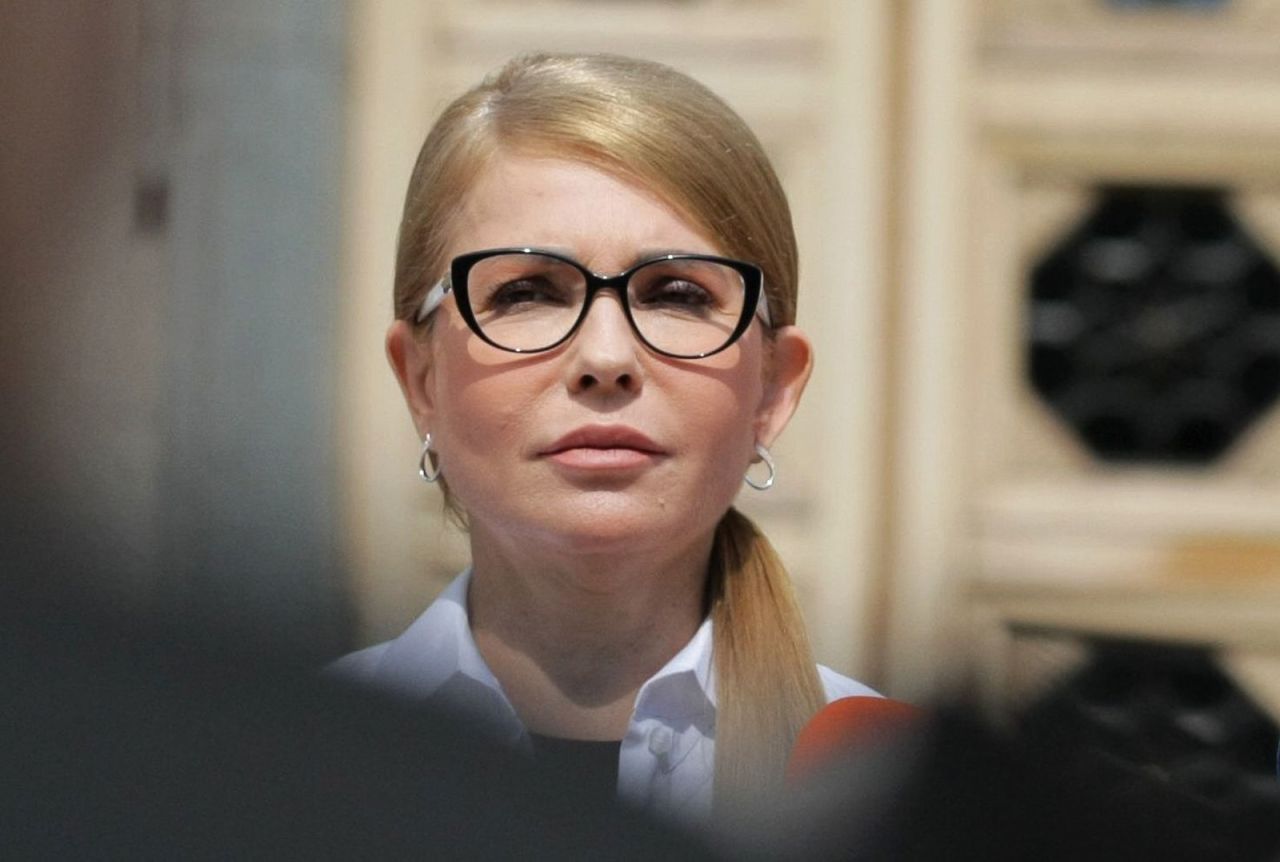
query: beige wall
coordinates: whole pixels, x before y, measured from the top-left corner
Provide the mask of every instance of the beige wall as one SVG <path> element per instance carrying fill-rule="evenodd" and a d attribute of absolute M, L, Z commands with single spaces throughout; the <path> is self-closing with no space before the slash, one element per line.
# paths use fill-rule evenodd
<path fill-rule="evenodd" d="M 366 641 L 395 633 L 466 559 L 464 540 L 441 523 L 438 498 L 413 476 L 416 441 L 381 355 L 381 333 L 389 318 L 391 254 L 400 195 L 418 140 L 442 101 L 515 52 L 537 48 L 614 50 L 648 56 L 683 67 L 724 94 L 761 133 L 792 196 L 804 256 L 801 321 L 817 342 L 819 366 L 805 405 L 778 448 L 781 482 L 768 496 L 745 493 L 741 501 L 774 538 L 794 574 L 822 661 L 910 698 L 976 683 L 996 704 L 1010 693 L 1018 626 L 1039 625 L 1222 645 L 1255 690 L 1275 684 L 1270 657 L 1280 653 L 1280 439 L 1265 429 L 1207 471 L 1108 468 L 1094 461 L 1031 392 L 1022 372 L 1020 297 L 1034 255 L 1083 212 L 1099 182 L 1134 181 L 1228 183 L 1259 232 L 1276 243 L 1275 189 L 1280 188 L 1280 88 L 1275 85 L 1280 15 L 1264 0 L 1228 4 L 1224 13 L 1116 10 L 1101 4 L 987 0 L 614 2 L 404 2 L 354 3 L 344 349 L 344 481 L 356 592 Z"/>
<path fill-rule="evenodd" d="M 1233 207 L 1280 257 L 1270 225 L 1280 170 L 1280 92 L 1275 85 L 1280 9 L 1269 3 L 1233 2 L 1217 14 L 1163 9 L 1136 11 L 1044 0 L 1034 3 L 913 4 L 916 53 L 909 74 L 920 86 L 906 108 L 917 127 L 906 161 L 902 300 L 920 311 L 904 318 L 898 346 L 911 373 L 894 384 L 906 400 L 896 425 L 904 467 L 891 484 L 903 504 L 893 520 L 891 686 L 908 691 L 977 684 L 996 705 L 1010 698 L 1022 631 L 1040 629 L 1148 638 L 1217 646 L 1246 689 L 1275 706 L 1280 634 L 1280 506 L 1274 409 L 1222 460 L 1203 467 L 1129 467 L 1104 464 L 1089 456 L 1072 431 L 1030 390 L 1021 343 L 1027 280 L 1035 259 L 1085 212 L 1098 185 L 1120 183 L 1216 185 L 1233 189 Z"/>
<path fill-rule="evenodd" d="M 1118 468 L 1096 462 L 1026 385 L 1020 343 L 1023 288 L 1031 262 L 1087 208 L 1098 183 L 1136 181 L 1228 185 L 1236 213 L 1271 250 L 1280 249 L 1280 8 L 1267 0 L 1235 0 L 1219 12 L 1117 11 L 1100 2 L 973 0 L 617 0 L 351 0 L 343 16 L 288 2 L 187 5 L 154 0 L 102 3 L 3 4 L 4 201 L 0 201 L 0 264 L 8 305 L 0 320 L 5 406 L 7 550 L 49 572 L 93 568 L 120 602 L 146 604 L 163 595 L 268 620 L 287 615 L 300 633 L 322 618 L 339 641 L 344 594 L 354 601 L 360 643 L 395 634 L 466 560 L 465 539 L 442 521 L 439 498 L 415 478 L 416 442 L 382 355 L 396 222 L 406 176 L 422 134 L 445 99 L 515 52 L 536 48 L 613 50 L 647 55 L 685 68 L 725 95 L 761 133 L 792 196 L 804 259 L 800 319 L 818 344 L 818 368 L 803 408 L 777 448 L 780 482 L 769 494 L 743 493 L 742 504 L 761 521 L 793 570 L 822 660 L 904 697 L 975 684 L 998 705 L 1023 683 L 1028 629 L 1100 632 L 1217 645 L 1242 684 L 1275 704 L 1280 624 L 1280 421 L 1271 410 L 1222 461 L 1203 470 Z M 157 217 L 149 188 L 170 206 Z"/>

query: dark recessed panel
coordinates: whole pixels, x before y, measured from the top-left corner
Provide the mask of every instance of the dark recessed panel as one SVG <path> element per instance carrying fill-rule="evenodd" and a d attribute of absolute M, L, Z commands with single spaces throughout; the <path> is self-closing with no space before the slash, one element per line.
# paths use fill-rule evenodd
<path fill-rule="evenodd" d="M 1135 777 L 1152 777 L 1173 792 L 1187 794 L 1208 804 L 1242 835 L 1250 835 L 1267 847 L 1280 845 L 1280 788 L 1275 769 L 1280 728 L 1272 717 L 1239 688 L 1219 667 L 1213 650 L 1161 643 L 1128 641 L 1081 636 L 1091 656 L 1082 668 L 1064 678 L 1023 713 L 1019 724 L 1032 737 L 1069 751 L 1086 751 L 1127 765 Z"/>
<path fill-rule="evenodd" d="M 1099 458 L 1107 461 L 1206 464 L 1221 455 L 1280 395 L 1280 271 L 1270 254 L 1241 226 L 1222 189 L 1113 187 L 1102 190 L 1095 208 L 1032 268 L 1027 333 L 1028 372 L 1033 388 Z"/>

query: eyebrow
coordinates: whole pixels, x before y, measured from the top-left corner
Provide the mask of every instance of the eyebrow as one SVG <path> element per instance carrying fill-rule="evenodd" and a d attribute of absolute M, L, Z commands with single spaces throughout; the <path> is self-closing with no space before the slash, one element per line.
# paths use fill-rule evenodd
<path fill-rule="evenodd" d="M 634 254 L 622 269 L 626 270 L 640 263 L 671 255 L 719 255 L 717 251 L 697 251 L 686 248 L 665 247 L 641 249 Z M 582 263 L 573 250 L 566 247 L 525 245 L 520 247 L 536 252 L 547 252 L 563 256 Z"/>

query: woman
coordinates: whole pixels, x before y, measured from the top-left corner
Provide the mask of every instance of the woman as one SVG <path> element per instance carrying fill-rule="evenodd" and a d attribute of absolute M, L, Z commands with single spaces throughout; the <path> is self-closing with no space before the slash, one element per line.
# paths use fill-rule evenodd
<path fill-rule="evenodd" d="M 400 638 L 346 657 L 338 668 L 353 678 L 448 703 L 479 717 L 534 755 L 593 759 L 624 799 L 693 819 L 778 782 L 796 732 L 826 701 L 870 690 L 815 664 L 785 571 L 763 535 L 730 505 L 744 480 L 766 489 L 775 470 L 767 451 L 794 411 L 811 369 L 811 344 L 794 323 L 798 260 L 787 202 L 757 140 L 730 108 L 701 85 L 662 65 L 612 56 L 539 55 L 515 60 L 446 108 L 424 143 L 410 182 L 400 234 L 388 355 L 423 443 L 420 473 L 445 488 L 446 501 L 468 526 L 474 564 Z"/>

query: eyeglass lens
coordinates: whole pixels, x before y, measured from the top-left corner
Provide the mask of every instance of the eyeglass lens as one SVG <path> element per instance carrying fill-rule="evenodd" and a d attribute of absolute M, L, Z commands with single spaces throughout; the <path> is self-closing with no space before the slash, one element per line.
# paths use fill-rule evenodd
<path fill-rule="evenodd" d="M 718 350 L 728 342 L 742 317 L 746 291 L 742 274 L 732 267 L 708 260 L 656 260 L 635 270 L 628 281 L 626 300 L 635 326 L 642 339 L 658 350 L 678 355 L 693 356 Z M 587 292 L 587 279 L 577 267 L 556 258 L 534 253 L 512 253 L 483 258 L 468 273 L 466 289 L 476 323 L 487 338 L 506 349 L 526 351 L 546 348 L 562 340 L 579 320 Z"/>

